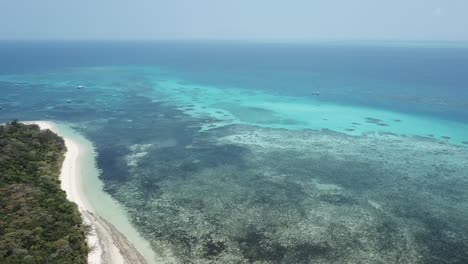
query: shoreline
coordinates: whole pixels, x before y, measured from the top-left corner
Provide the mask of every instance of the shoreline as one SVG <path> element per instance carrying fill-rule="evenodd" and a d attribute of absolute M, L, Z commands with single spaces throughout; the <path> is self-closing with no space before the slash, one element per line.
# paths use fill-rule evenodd
<path fill-rule="evenodd" d="M 143 264 L 154 263 L 155 255 L 147 241 L 143 239 L 131 224 L 124 209 L 106 193 L 102 189 L 102 183 L 98 178 L 98 171 L 95 164 L 95 152 L 91 143 L 68 126 L 48 121 L 32 121 L 25 124 L 36 124 L 42 129 L 49 129 L 63 138 L 67 149 L 60 174 L 61 187 L 66 193 L 67 199 L 77 204 L 84 223 L 90 227 L 90 231 L 87 235 L 87 242 L 90 249 L 88 260 L 88 264 Z"/>

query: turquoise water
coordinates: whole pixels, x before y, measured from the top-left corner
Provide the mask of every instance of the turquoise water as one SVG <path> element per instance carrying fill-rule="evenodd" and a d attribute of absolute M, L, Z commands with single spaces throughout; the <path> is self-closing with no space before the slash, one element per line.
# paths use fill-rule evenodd
<path fill-rule="evenodd" d="M 296 130 L 307 129 L 327 129 L 351 135 L 361 135 L 369 133 L 387 132 L 402 135 L 427 137 L 449 142 L 455 144 L 462 144 L 468 140 L 468 124 L 457 120 L 448 120 L 438 117 L 420 114 L 414 114 L 367 106 L 348 105 L 337 102 L 321 100 L 320 95 L 315 95 L 311 98 L 267 92 L 268 91 L 225 86 L 213 86 L 188 82 L 163 72 L 157 68 L 147 67 L 88 67 L 69 70 L 29 75 L 4 75 L 1 80 L 16 83 L 25 83 L 31 85 L 43 85 L 56 88 L 86 86 L 86 89 L 96 89 L 114 91 L 123 90 L 129 81 L 133 85 L 141 86 L 140 95 L 145 96 L 157 102 L 162 101 L 173 103 L 178 109 L 195 118 L 213 118 L 213 122 L 201 129 L 208 129 L 233 124 L 244 124 L 275 128 L 280 128 Z M 102 98 L 102 104 L 106 104 L 106 98 Z M 67 96 L 62 102 L 73 98 Z M 132 83 L 132 79 L 138 80 Z"/>
<path fill-rule="evenodd" d="M 1 42 L 0 57 L 0 123 L 12 120 L 49 120 L 69 123 L 94 143 L 97 153 L 97 162 L 106 191 L 126 208 L 132 222 L 160 256 L 175 257 L 181 263 L 465 263 L 468 259 L 468 229 L 462 223 L 468 221 L 468 89 L 468 49 L 464 45 L 430 46 L 338 44 L 295 45 L 291 44 L 178 43 L 52 42 L 23 43 Z"/>

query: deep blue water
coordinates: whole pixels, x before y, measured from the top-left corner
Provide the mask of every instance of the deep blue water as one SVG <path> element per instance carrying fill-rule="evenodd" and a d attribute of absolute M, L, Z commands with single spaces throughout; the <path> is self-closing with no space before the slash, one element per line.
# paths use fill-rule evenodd
<path fill-rule="evenodd" d="M 11 42 L 0 42 L 0 74 L 23 73 L 81 66 L 117 66 L 138 65 L 155 66 L 177 73 L 178 77 L 200 84 L 258 89 L 289 95 L 310 96 L 313 91 L 321 91 L 320 99 L 339 103 L 365 105 L 412 113 L 421 113 L 464 122 L 468 122 L 468 47 L 463 45 L 435 45 L 423 46 L 375 44 L 371 45 L 338 43 L 308 44 L 282 44 L 203 42 L 184 43 L 180 42 L 59 42 Z"/>

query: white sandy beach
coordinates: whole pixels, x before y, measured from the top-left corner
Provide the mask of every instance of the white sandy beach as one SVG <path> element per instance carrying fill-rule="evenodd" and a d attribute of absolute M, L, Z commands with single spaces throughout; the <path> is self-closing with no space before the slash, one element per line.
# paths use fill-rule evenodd
<path fill-rule="evenodd" d="M 98 174 L 94 159 L 94 150 L 91 143 L 68 127 L 47 121 L 24 122 L 38 124 L 43 129 L 49 129 L 64 138 L 67 150 L 60 177 L 62 189 L 66 192 L 68 199 L 77 204 L 84 222 L 91 227 L 91 231 L 87 236 L 88 244 L 91 250 L 88 256 L 88 264 L 126 264 L 155 263 L 155 256 L 148 242 L 142 238 L 130 223 L 123 208 L 106 193 L 102 189 L 102 182 L 97 178 Z"/>

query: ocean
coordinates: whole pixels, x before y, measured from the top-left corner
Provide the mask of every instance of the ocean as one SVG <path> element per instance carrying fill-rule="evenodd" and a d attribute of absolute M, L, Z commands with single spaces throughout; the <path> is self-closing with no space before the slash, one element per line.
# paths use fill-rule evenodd
<path fill-rule="evenodd" d="M 468 173 L 468 45 L 462 43 L 334 42 L 308 43 L 275 43 L 143 41 L 2 41 L 0 45 L 0 122 L 18 120 L 48 120 L 68 124 L 94 143 L 103 188 L 126 209 L 133 225 L 150 243 L 156 254 L 183 263 L 468 263 Z"/>

